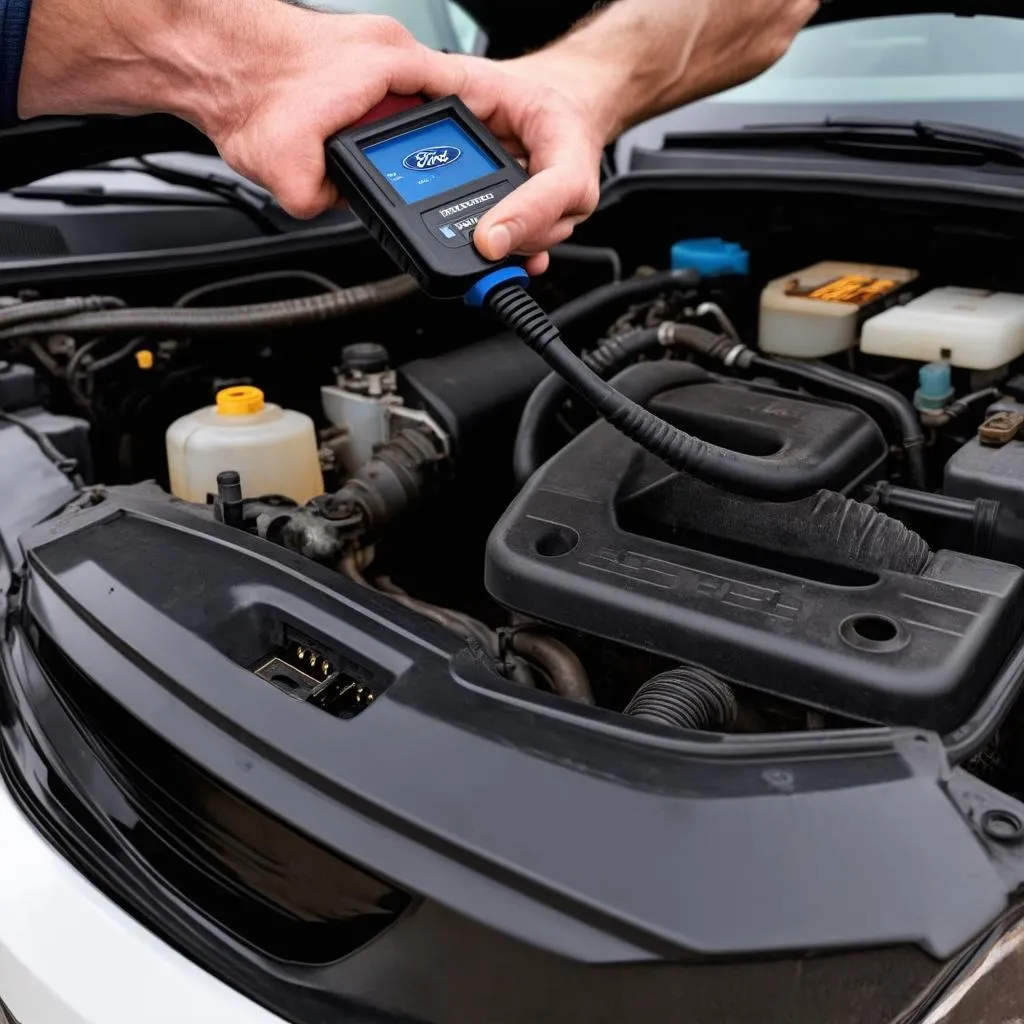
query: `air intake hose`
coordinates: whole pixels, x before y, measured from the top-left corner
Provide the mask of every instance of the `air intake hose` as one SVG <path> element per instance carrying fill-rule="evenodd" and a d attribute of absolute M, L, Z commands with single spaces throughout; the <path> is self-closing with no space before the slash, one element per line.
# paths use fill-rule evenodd
<path fill-rule="evenodd" d="M 713 673 L 695 666 L 679 666 L 653 678 L 641 686 L 625 710 L 626 715 L 685 730 L 702 732 L 725 731 L 733 727 L 739 718 L 739 705 L 732 687 Z"/>

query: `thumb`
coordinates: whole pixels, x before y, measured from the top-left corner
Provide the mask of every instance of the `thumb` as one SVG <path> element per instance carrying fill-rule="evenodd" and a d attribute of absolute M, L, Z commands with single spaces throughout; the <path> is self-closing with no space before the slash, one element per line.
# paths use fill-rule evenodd
<path fill-rule="evenodd" d="M 537 252 L 551 246 L 553 235 L 562 234 L 562 225 L 589 216 L 596 204 L 599 188 L 597 175 L 574 162 L 542 170 L 515 191 L 483 218 L 474 235 L 475 242 L 482 255 L 491 260 L 500 260 L 512 252 Z"/>

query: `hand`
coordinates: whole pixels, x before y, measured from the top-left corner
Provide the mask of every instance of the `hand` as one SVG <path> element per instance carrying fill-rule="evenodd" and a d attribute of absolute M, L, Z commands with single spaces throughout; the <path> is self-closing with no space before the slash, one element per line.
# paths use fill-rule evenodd
<path fill-rule="evenodd" d="M 541 70 L 542 60 L 534 58 L 498 63 L 479 58 L 454 58 L 461 73 L 455 91 L 512 154 L 520 158 L 532 177 L 482 219 L 474 235 L 476 247 L 488 259 L 501 260 L 511 252 L 528 255 L 527 268 L 534 275 L 548 268 L 547 250 L 570 237 L 576 225 L 593 213 L 599 199 L 601 152 L 611 129 L 602 112 L 589 102 L 588 91 L 574 82 L 568 66 Z"/>
<path fill-rule="evenodd" d="M 527 267 L 537 273 L 547 265 L 543 249 L 566 237 L 597 202 L 601 132 L 573 99 L 489 62 L 439 54 L 419 44 L 395 19 L 323 13 L 269 0 L 34 0 L 19 95 L 20 115 L 169 112 L 191 122 L 207 134 L 231 167 L 270 190 L 284 209 L 298 217 L 313 217 L 340 200 L 326 174 L 323 141 L 369 113 L 387 94 L 442 96 L 458 93 L 527 163 L 537 177 L 480 234 L 480 249 L 498 259 L 512 249 L 534 254 Z"/>
<path fill-rule="evenodd" d="M 621 0 L 550 47 L 529 56 L 500 64 L 470 58 L 463 62 L 464 77 L 457 91 L 513 152 L 526 156 L 532 179 L 482 219 L 475 235 L 477 247 L 488 258 L 500 259 L 511 250 L 537 254 L 528 266 L 535 273 L 545 268 L 548 260 L 542 251 L 566 239 L 578 223 L 594 211 L 599 195 L 599 169 L 603 147 L 636 122 L 754 77 L 781 58 L 798 32 L 819 8 L 817 0 L 682 0 Z"/>
<path fill-rule="evenodd" d="M 26 118 L 49 114 L 136 114 L 167 111 L 193 123 L 209 136 L 227 162 L 245 176 L 268 188 L 291 215 L 310 218 L 338 201 L 338 194 L 326 177 L 323 145 L 328 136 L 362 118 L 390 93 L 448 95 L 460 79 L 454 60 L 420 45 L 395 19 L 353 14 L 327 14 L 272 0 L 34 0 L 19 91 L 19 113 Z"/>

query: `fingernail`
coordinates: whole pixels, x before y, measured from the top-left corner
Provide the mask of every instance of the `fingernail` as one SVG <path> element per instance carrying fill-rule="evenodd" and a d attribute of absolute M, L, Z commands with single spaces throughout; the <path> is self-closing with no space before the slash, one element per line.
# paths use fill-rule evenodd
<path fill-rule="evenodd" d="M 496 260 L 505 258 L 511 250 L 512 246 L 511 234 L 507 226 L 500 224 L 489 230 L 487 238 L 492 259 Z"/>

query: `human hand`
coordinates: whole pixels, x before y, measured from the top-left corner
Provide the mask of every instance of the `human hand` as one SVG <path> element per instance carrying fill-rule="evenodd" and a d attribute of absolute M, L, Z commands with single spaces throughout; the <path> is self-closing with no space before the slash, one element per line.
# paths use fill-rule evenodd
<path fill-rule="evenodd" d="M 621 0 L 552 46 L 523 58 L 498 64 L 477 59 L 464 59 L 460 94 L 512 151 L 526 156 L 532 179 L 482 219 L 475 236 L 477 246 L 486 257 L 500 259 L 510 250 L 537 253 L 565 240 L 576 225 L 594 211 L 599 195 L 599 169 L 603 147 L 638 121 L 752 78 L 781 58 L 796 35 L 818 9 L 819 0 L 689 0 Z M 534 272 L 547 265 L 543 253 L 530 262 Z"/>
<path fill-rule="evenodd" d="M 529 180 L 482 218 L 473 238 L 478 249 L 487 259 L 500 260 L 512 253 L 528 256 L 526 267 L 533 274 L 544 272 L 548 264 L 547 250 L 570 237 L 576 225 L 593 213 L 600 195 L 600 168 L 602 153 L 609 129 L 600 111 L 590 105 L 584 89 L 558 88 L 552 75 L 538 76 L 533 59 L 498 63 L 480 58 L 451 58 L 460 70 L 455 92 L 489 128 L 512 155 L 520 158 L 530 175 Z"/>
<path fill-rule="evenodd" d="M 271 191 L 284 209 L 297 217 L 313 217 L 340 200 L 327 176 L 323 144 L 329 136 L 361 119 L 390 94 L 440 96 L 459 94 L 537 174 L 511 208 L 506 229 L 483 234 L 480 247 L 488 255 L 501 259 L 511 248 L 531 253 L 527 268 L 538 273 L 547 263 L 542 250 L 568 235 L 575 221 L 591 211 L 596 200 L 601 136 L 570 100 L 538 82 L 519 79 L 490 62 L 444 55 L 422 46 L 393 18 L 323 13 L 269 0 L 34 0 L 19 95 L 20 115 L 171 112 L 201 128 L 232 168 Z"/>
<path fill-rule="evenodd" d="M 138 114 L 156 112 L 173 113 L 203 130 L 234 169 L 270 190 L 289 214 L 311 218 L 339 200 L 326 176 L 324 140 L 366 115 L 388 95 L 449 94 L 459 77 L 450 59 L 419 44 L 397 20 L 385 17 L 329 14 L 270 0 L 34 0 L 19 85 L 19 115 L 25 119 L 48 114 Z"/>

